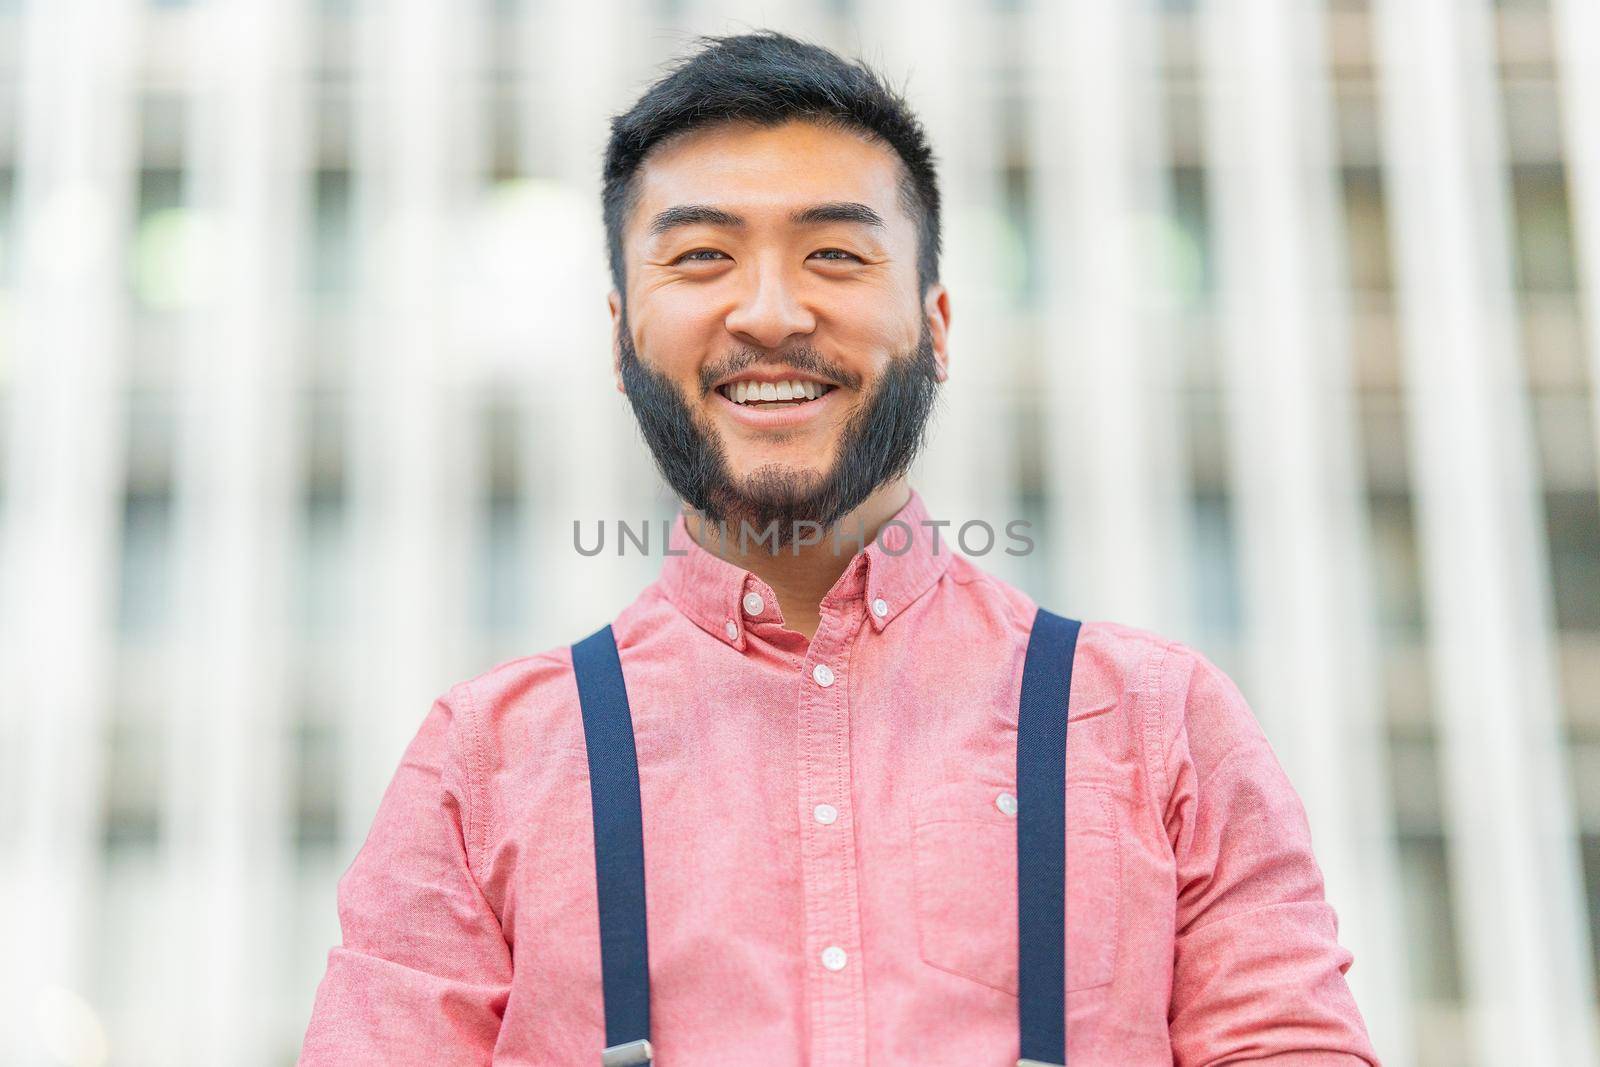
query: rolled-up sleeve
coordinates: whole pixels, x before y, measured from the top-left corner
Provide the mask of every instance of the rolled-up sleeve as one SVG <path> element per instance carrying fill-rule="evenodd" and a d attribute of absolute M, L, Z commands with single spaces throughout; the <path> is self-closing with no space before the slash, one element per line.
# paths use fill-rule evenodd
<path fill-rule="evenodd" d="M 484 839 L 473 788 L 474 723 L 469 691 L 459 685 L 434 702 L 386 790 L 364 844 L 338 882 L 337 899 L 343 942 L 330 950 L 299 1059 L 300 1067 L 364 1064 L 406 1065 L 489 1064 L 512 983 L 511 955 L 498 920 L 473 875 Z"/>
<path fill-rule="evenodd" d="M 1345 976 L 1353 957 L 1337 940 L 1337 916 L 1324 898 L 1323 878 L 1314 857 L 1304 808 L 1235 683 L 1200 653 L 1179 644 L 1170 651 L 1165 692 L 1171 699 L 1162 773 L 1169 791 L 1165 817 L 1178 871 L 1174 971 L 1169 1020 L 1175 1067 L 1208 1067 L 1236 1062 L 1351 1067 L 1378 1063 Z"/>

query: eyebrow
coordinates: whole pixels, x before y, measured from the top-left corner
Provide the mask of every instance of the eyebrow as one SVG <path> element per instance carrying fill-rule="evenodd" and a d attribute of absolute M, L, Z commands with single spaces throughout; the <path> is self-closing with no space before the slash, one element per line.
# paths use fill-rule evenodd
<path fill-rule="evenodd" d="M 884 220 L 873 208 L 858 202 L 831 202 L 813 206 L 791 214 L 791 222 L 796 225 L 813 225 L 831 223 L 851 223 L 880 228 L 885 228 Z"/>
<path fill-rule="evenodd" d="M 652 237 L 659 236 L 675 228 L 699 224 L 741 229 L 745 224 L 744 218 L 729 211 L 708 205 L 681 205 L 668 208 L 655 215 L 650 224 L 649 233 Z M 884 228 L 884 220 L 874 209 L 863 203 L 839 201 L 819 204 L 793 212 L 790 217 L 791 224 L 806 226 L 833 223 L 846 223 Z"/>

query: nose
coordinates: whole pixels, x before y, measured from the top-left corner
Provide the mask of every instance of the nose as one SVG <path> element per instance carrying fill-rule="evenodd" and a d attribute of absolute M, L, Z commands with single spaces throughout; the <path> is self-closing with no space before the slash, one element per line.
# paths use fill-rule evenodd
<path fill-rule="evenodd" d="M 778 349 L 790 336 L 810 334 L 815 328 L 815 317 L 796 291 L 784 267 L 780 263 L 768 262 L 758 265 L 752 273 L 747 288 L 725 318 L 725 327 L 748 344 L 769 349 Z"/>

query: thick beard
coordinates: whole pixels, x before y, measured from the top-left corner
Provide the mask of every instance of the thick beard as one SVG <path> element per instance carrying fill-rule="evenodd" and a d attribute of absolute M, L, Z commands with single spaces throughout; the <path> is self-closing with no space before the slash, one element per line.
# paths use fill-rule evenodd
<path fill-rule="evenodd" d="M 624 312 L 619 323 L 620 367 L 626 393 L 643 436 L 662 475 L 681 500 L 714 523 L 727 524 L 737 537 L 740 523 L 748 523 L 756 535 L 764 535 L 776 522 L 776 542 L 769 538 L 774 553 L 794 539 L 799 523 L 814 523 L 824 534 L 881 486 L 905 473 L 923 446 L 938 387 L 931 335 L 925 320 L 917 347 L 890 360 L 861 409 L 845 423 L 833 468 L 821 475 L 774 464 L 760 467 L 741 482 L 732 477 L 719 431 L 701 422 L 671 381 L 638 360 Z"/>

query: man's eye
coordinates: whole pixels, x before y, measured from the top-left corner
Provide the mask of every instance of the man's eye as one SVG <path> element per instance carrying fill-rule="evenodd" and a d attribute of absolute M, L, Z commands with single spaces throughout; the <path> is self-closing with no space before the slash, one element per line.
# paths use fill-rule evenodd
<path fill-rule="evenodd" d="M 726 258 L 724 253 L 711 249 L 699 249 L 681 255 L 674 261 L 675 263 L 688 261 L 703 262 L 714 261 L 709 257 L 722 257 Z"/>
<path fill-rule="evenodd" d="M 849 260 L 859 260 L 859 258 L 853 254 L 839 249 L 823 249 L 812 254 L 816 256 L 821 256 L 828 259 L 836 261 Z"/>

